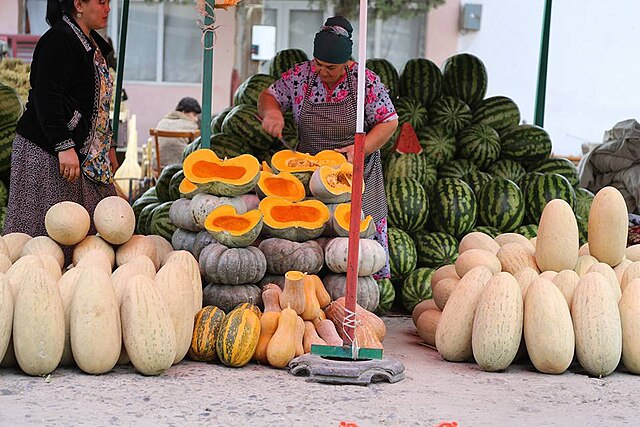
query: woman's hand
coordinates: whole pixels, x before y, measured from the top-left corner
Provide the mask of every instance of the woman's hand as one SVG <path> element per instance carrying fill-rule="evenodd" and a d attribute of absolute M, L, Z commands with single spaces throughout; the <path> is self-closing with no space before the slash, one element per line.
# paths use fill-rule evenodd
<path fill-rule="evenodd" d="M 338 152 L 341 153 L 346 156 L 347 162 L 348 162 L 353 164 L 354 158 L 354 146 L 353 144 L 342 148 L 338 148 L 334 150 Z"/>
<path fill-rule="evenodd" d="M 77 181 L 80 176 L 80 169 L 79 160 L 74 148 L 71 148 L 66 150 L 58 152 L 58 156 L 60 167 L 60 172 L 63 178 L 68 181 L 73 183 Z"/>
<path fill-rule="evenodd" d="M 109 151 L 109 158 L 111 166 L 111 171 L 114 175 L 119 166 L 119 163 L 116 156 L 116 151 L 115 147 L 111 147 Z"/>
<path fill-rule="evenodd" d="M 281 112 L 276 110 L 268 113 L 262 120 L 262 126 L 265 131 L 272 136 L 278 138 L 282 136 L 282 131 L 284 128 L 284 118 Z"/>

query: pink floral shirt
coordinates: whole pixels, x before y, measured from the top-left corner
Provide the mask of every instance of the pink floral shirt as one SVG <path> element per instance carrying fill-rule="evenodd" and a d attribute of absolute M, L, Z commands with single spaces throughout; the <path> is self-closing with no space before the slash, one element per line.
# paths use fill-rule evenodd
<path fill-rule="evenodd" d="M 309 83 L 313 81 L 313 74 L 317 72 L 312 60 L 297 65 L 282 74 L 280 79 L 275 82 L 269 89 L 269 93 L 278 101 L 283 111 L 292 110 L 296 124 L 298 121 L 300 112 Z M 373 72 L 367 69 L 366 73 L 365 116 L 365 126 L 368 131 L 377 124 L 394 120 L 398 118 L 387 89 L 381 82 L 379 77 Z M 309 92 L 309 99 L 311 103 L 332 102 L 338 102 L 344 100 L 349 94 L 349 85 L 345 76 L 331 89 L 317 77 Z M 350 67 L 350 73 L 354 90 L 357 88 L 357 62 Z"/>

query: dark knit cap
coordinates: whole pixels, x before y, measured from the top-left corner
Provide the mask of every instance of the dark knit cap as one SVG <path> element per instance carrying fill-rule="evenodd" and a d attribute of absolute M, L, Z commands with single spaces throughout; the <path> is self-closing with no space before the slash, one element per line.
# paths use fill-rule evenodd
<path fill-rule="evenodd" d="M 314 57 L 325 62 L 335 64 L 342 64 L 347 62 L 351 58 L 353 42 L 351 38 L 353 32 L 353 28 L 349 21 L 343 17 L 339 16 L 328 18 L 324 25 L 316 35 L 314 41 Z"/>

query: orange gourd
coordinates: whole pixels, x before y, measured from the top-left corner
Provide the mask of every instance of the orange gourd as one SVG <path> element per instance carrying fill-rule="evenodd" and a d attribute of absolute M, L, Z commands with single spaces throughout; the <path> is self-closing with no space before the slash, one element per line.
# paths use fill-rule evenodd
<path fill-rule="evenodd" d="M 267 357 L 267 349 L 268 345 L 276 331 L 277 330 L 280 316 L 280 312 L 268 311 L 263 314 L 260 320 L 261 327 L 261 331 L 257 346 L 254 355 L 254 359 L 260 363 L 267 365 L 269 363 Z"/>
<path fill-rule="evenodd" d="M 320 322 L 326 319 L 326 315 L 325 315 L 324 311 L 321 310 L 319 313 L 318 317 L 312 320 L 312 322 L 316 328 L 317 329 L 319 322 Z"/>
<path fill-rule="evenodd" d="M 280 304 L 281 308 L 289 307 L 295 311 L 298 315 L 303 313 L 305 309 L 304 279 L 305 277 L 304 273 L 297 271 L 290 271 L 285 274 L 285 283 L 283 292 L 280 298 Z"/>
<path fill-rule="evenodd" d="M 321 279 L 316 275 L 308 275 L 304 280 L 314 281 L 316 297 L 319 303 L 321 309 L 323 309 L 331 303 L 331 297 L 327 291 Z"/>
<path fill-rule="evenodd" d="M 303 283 L 303 286 L 305 298 L 305 308 L 301 316 L 303 320 L 312 320 L 318 317 L 320 310 L 321 312 L 320 305 L 318 299 L 316 295 L 316 280 L 312 277 L 308 275 L 305 275 Z"/>
<path fill-rule="evenodd" d="M 264 305 L 264 312 L 281 312 L 280 301 L 280 296 L 281 292 L 279 292 L 272 288 L 264 290 L 262 294 L 262 298 Z"/>
<path fill-rule="evenodd" d="M 303 342 L 305 331 L 305 324 L 303 319 L 299 315 L 296 320 L 295 342 L 296 346 L 296 351 L 295 356 L 298 357 L 304 354 Z"/>
<path fill-rule="evenodd" d="M 303 341 L 304 353 L 311 353 L 311 346 L 315 344 L 318 345 L 327 345 L 325 341 L 319 336 L 313 323 L 309 321 L 305 321 L 304 324 L 305 329 L 304 334 Z"/>
<path fill-rule="evenodd" d="M 339 336 L 335 326 L 331 320 L 326 319 L 321 321 L 316 325 L 316 329 L 320 337 L 325 341 L 327 345 L 334 346 L 343 346 L 343 339 Z"/>
<path fill-rule="evenodd" d="M 278 325 L 276 330 L 268 344 L 266 353 L 268 363 L 272 366 L 278 368 L 285 368 L 291 360 L 295 357 L 297 347 L 295 340 L 296 325 L 298 316 L 293 309 L 288 307 L 283 309 L 279 316 Z"/>

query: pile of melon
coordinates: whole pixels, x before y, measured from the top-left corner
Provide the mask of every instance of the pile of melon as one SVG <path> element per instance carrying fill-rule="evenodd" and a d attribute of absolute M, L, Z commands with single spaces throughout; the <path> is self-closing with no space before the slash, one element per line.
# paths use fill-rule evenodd
<path fill-rule="evenodd" d="M 44 219 L 48 236 L 31 237 L 20 233 L 11 233 L 0 238 L 0 358 L 2 367 L 18 366 L 28 375 L 46 375 L 60 366 L 77 366 L 86 373 L 99 374 L 110 371 L 115 365 L 132 363 L 135 369 L 144 375 L 157 375 L 184 358 L 191 345 L 194 316 L 202 306 L 202 287 L 198 263 L 187 251 L 174 251 L 169 243 L 160 237 L 132 235 L 135 223 L 133 211 L 126 201 L 118 197 L 108 197 L 98 204 L 93 215 L 93 222 L 99 234 L 87 236 L 91 221 L 89 213 L 81 206 L 72 202 L 63 202 L 51 207 Z M 65 256 L 61 246 L 73 251 L 72 264 L 65 267 Z"/>
<path fill-rule="evenodd" d="M 434 299 L 421 302 L 413 312 L 418 335 L 427 343 L 435 347 L 444 360 L 455 362 L 475 361 L 484 371 L 501 371 L 527 355 L 536 369 L 543 373 L 559 374 L 567 370 L 575 358 L 588 374 L 599 377 L 611 374 L 622 361 L 628 372 L 640 374 L 640 246 L 627 247 L 628 214 L 624 198 L 615 188 L 605 187 L 596 194 L 589 213 L 588 243 L 579 248 L 577 222 L 569 204 L 559 199 L 552 200 L 544 208 L 537 237 L 530 240 L 516 234 L 504 234 L 493 239 L 482 233 L 469 233 L 460 243 L 460 255 L 454 264 L 443 266 L 434 273 L 432 283 Z"/>

